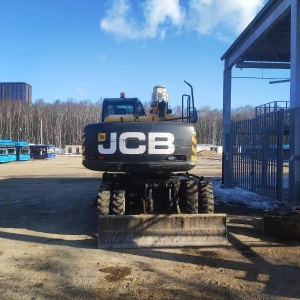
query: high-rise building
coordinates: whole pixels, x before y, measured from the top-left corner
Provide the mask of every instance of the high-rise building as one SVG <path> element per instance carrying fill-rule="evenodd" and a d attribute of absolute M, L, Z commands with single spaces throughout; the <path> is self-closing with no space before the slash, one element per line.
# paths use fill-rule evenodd
<path fill-rule="evenodd" d="M 0 82 L 0 101 L 4 100 L 19 101 L 27 102 L 31 102 L 32 98 L 32 88 L 29 84 L 22 82 Z"/>
<path fill-rule="evenodd" d="M 155 101 L 163 100 L 167 102 L 168 100 L 168 96 L 167 92 L 166 87 L 162 85 L 158 85 L 153 88 L 152 98 L 152 102 Z"/>

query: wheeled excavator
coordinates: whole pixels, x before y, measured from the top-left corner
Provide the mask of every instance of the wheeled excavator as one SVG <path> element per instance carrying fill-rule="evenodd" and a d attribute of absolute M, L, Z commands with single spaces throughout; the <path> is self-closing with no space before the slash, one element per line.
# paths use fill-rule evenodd
<path fill-rule="evenodd" d="M 82 162 L 85 167 L 91 170 L 102 172 L 102 181 L 95 201 L 97 206 L 98 218 L 98 248 L 174 247 L 222 245 L 227 244 L 226 229 L 226 214 L 214 214 L 213 184 L 201 177 L 188 172 L 196 166 L 197 160 L 196 154 L 197 148 L 196 132 L 193 125 L 198 121 L 197 112 L 194 105 L 193 87 L 185 81 L 190 88 L 190 93 L 182 96 L 182 116 L 174 115 L 168 105 L 168 101 L 164 99 L 152 100 L 150 112 L 147 116 L 140 99 L 136 98 L 127 98 L 122 92 L 119 98 L 107 98 L 103 100 L 101 122 L 87 125 L 84 129 L 82 148 Z"/>

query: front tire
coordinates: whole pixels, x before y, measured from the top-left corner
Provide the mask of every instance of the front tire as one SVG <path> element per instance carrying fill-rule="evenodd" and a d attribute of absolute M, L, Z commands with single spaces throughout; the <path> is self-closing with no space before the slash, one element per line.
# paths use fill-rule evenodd
<path fill-rule="evenodd" d="M 202 214 L 209 213 L 214 213 L 214 202 L 213 187 L 211 182 L 207 181 L 200 181 L 199 184 L 199 213 L 204 213 Z"/>
<path fill-rule="evenodd" d="M 182 181 L 180 186 L 179 193 L 179 198 L 181 205 L 181 210 L 186 213 L 191 214 L 197 214 L 198 212 L 198 184 L 194 180 L 190 180 L 188 181 Z"/>
<path fill-rule="evenodd" d="M 111 195 L 111 183 L 109 182 L 104 182 L 106 183 L 102 183 L 99 191 L 97 197 L 98 197 L 97 202 L 97 206 L 98 214 L 101 215 L 109 215 L 109 211 Z"/>
<path fill-rule="evenodd" d="M 112 197 L 112 210 L 114 215 L 124 215 L 125 213 L 125 190 L 114 190 Z"/>

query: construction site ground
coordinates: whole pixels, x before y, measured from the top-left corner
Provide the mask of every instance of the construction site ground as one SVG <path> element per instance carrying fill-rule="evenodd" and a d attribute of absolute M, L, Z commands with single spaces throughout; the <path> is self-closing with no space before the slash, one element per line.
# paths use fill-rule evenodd
<path fill-rule="evenodd" d="M 97 222 L 96 209 L 90 206 L 96 195 L 102 174 L 85 169 L 81 164 L 81 157 L 62 156 L 48 160 L 34 160 L 26 162 L 14 162 L 0 165 L 0 299 L 162 299 L 300 299 L 300 242 L 293 240 L 282 240 L 263 235 L 248 224 L 228 222 L 228 246 L 190 248 L 101 250 L 97 248 Z M 192 172 L 198 175 L 204 175 L 208 178 L 221 177 L 221 159 L 217 157 L 206 157 L 198 156 L 198 166 Z M 228 220 L 234 219 L 236 215 L 248 218 L 255 214 L 260 215 L 259 211 L 248 211 L 247 208 L 220 203 L 216 208 L 216 212 L 226 212 L 229 216 Z"/>

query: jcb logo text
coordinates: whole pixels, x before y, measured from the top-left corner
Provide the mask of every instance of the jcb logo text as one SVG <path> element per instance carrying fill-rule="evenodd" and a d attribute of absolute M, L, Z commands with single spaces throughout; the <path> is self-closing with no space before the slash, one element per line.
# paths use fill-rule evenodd
<path fill-rule="evenodd" d="M 142 154 L 146 152 L 149 154 L 173 154 L 175 150 L 174 139 L 174 135 L 170 133 L 162 132 L 152 132 L 148 133 L 148 139 L 146 139 L 146 135 L 141 132 L 125 132 L 121 134 L 117 140 L 117 133 L 113 131 L 110 135 L 110 141 L 109 146 L 104 148 L 103 144 L 98 144 L 98 150 L 100 154 L 114 154 L 117 150 L 117 146 L 120 152 L 124 154 Z"/>

